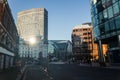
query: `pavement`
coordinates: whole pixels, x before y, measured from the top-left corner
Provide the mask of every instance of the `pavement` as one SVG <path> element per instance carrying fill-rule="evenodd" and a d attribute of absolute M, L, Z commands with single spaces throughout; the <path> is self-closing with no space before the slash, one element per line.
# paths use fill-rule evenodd
<path fill-rule="evenodd" d="M 17 77 L 19 73 L 18 68 L 14 67 L 9 69 L 8 69 L 1 72 L 0 73 L 0 80 L 16 80 Z"/>
<path fill-rule="evenodd" d="M 20 71 L 18 67 L 13 67 L 5 70 L 1 72 L 0 73 L 0 80 L 20 80 L 24 72 L 27 67 L 28 66 L 24 66 L 23 69 L 22 67 Z"/>
<path fill-rule="evenodd" d="M 90 64 L 84 63 L 83 64 L 79 64 L 79 66 L 92 67 L 101 67 L 99 63 L 94 63 Z M 119 69 L 120 71 L 120 66 L 117 66 L 111 65 L 107 63 L 106 64 L 105 68 L 103 65 L 102 68 L 115 69 Z"/>
<path fill-rule="evenodd" d="M 102 68 L 100 67 L 93 67 L 88 64 L 80 64 L 82 65 L 74 64 L 50 64 L 49 67 L 49 72 L 51 75 L 53 79 L 54 80 L 120 80 L 120 75 L 119 77 L 120 73 L 120 70 L 112 69 L 108 69 L 107 67 L 107 69 L 103 67 Z M 38 80 L 40 79 L 35 79 Z"/>
<path fill-rule="evenodd" d="M 81 63 L 77 65 L 79 65 L 79 66 L 92 67 L 101 67 L 99 63 L 90 63 L 92 64 L 85 63 Z M 106 62 L 106 66 L 102 66 L 102 68 L 115 69 L 120 69 L 120 64 L 119 66 L 111 65 L 107 63 Z M 67 64 L 69 63 L 63 62 L 51 62 L 48 64 Z M 71 63 L 69 64 L 73 64 L 75 63 Z"/>

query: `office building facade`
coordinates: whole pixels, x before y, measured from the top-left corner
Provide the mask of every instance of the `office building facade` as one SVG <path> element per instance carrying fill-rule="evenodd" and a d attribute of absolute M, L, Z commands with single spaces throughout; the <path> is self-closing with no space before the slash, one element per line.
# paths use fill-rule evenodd
<path fill-rule="evenodd" d="M 107 61 L 111 63 L 120 63 L 120 0 L 90 0 L 91 8 L 91 14 L 93 27 L 95 38 L 94 38 L 96 43 L 98 43 L 99 47 L 99 61 L 101 62 L 105 62 Z M 102 45 L 105 44 L 108 46 L 108 50 L 105 55 L 103 54 Z"/>
<path fill-rule="evenodd" d="M 73 53 L 75 57 L 76 60 L 85 60 L 83 61 L 88 60 L 88 57 L 89 59 L 92 53 L 92 45 L 93 47 L 92 42 L 92 27 L 91 23 L 87 23 L 77 26 L 74 27 L 72 33 L 72 41 Z"/>
<path fill-rule="evenodd" d="M 72 33 L 72 47 L 74 56 L 76 60 L 80 60 L 84 62 L 88 62 L 92 59 L 97 59 L 98 55 L 97 45 L 95 43 L 94 45 L 93 34 L 92 27 L 91 23 L 84 23 L 84 24 L 77 26 L 74 27 Z"/>
<path fill-rule="evenodd" d="M 36 40 L 34 47 L 38 46 L 39 47 L 40 46 L 43 48 L 41 49 L 37 49 L 41 51 L 38 52 L 42 52 L 43 56 L 47 56 L 47 48 L 48 32 L 48 13 L 46 9 L 44 8 L 36 8 L 34 9 L 33 9 L 22 11 L 18 13 L 18 19 L 17 23 L 18 27 L 18 32 L 20 36 L 20 38 L 24 40 L 25 42 L 29 42 L 30 39 L 33 38 Z M 38 57 L 39 53 L 38 54 L 36 57 Z M 41 44 L 39 46 L 38 45 L 38 44 Z M 41 45 L 42 42 L 43 45 Z M 22 48 L 21 50 L 23 50 Z"/>
<path fill-rule="evenodd" d="M 7 1 L 5 0 L 1 0 L 0 3 L 0 71 L 4 69 L 7 69 L 14 66 L 16 61 L 17 61 L 18 57 L 18 38 L 19 40 L 17 29 L 15 24 L 14 21 L 11 11 L 11 10 Z"/>
<path fill-rule="evenodd" d="M 71 41 L 67 40 L 49 40 L 48 45 L 48 49 L 49 59 L 51 62 L 54 58 L 55 59 L 58 61 L 66 61 L 70 59 L 71 58 L 72 58 L 72 54 L 73 56 L 72 51 L 72 45 Z M 70 56 L 71 56 L 71 57 L 70 57 Z"/>

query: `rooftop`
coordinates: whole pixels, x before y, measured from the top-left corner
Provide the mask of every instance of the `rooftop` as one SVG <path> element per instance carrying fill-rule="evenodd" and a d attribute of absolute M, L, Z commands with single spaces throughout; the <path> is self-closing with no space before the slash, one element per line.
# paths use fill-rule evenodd
<path fill-rule="evenodd" d="M 73 28 L 73 29 L 77 29 L 88 28 L 92 28 L 92 27 L 91 23 L 83 23 L 82 25 L 78 25 Z"/>

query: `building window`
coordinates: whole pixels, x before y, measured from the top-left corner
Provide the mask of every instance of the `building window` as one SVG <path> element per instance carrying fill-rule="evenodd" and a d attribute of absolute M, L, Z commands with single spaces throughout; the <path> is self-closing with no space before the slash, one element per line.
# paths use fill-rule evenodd
<path fill-rule="evenodd" d="M 91 35 L 91 32 L 88 32 L 88 35 Z"/>
<path fill-rule="evenodd" d="M 118 14 L 119 13 L 119 9 L 118 2 L 116 2 L 113 6 L 114 15 Z"/>
<path fill-rule="evenodd" d="M 75 44 L 77 46 L 79 46 L 79 41 L 76 41 Z"/>
<path fill-rule="evenodd" d="M 76 28 L 76 33 L 78 31 Z"/>
<path fill-rule="evenodd" d="M 98 14 L 99 13 L 104 10 L 104 7 L 102 5 L 102 1 L 99 1 L 96 6 L 97 10 Z"/>
<path fill-rule="evenodd" d="M 107 2 L 108 6 L 112 5 L 112 0 L 107 0 Z"/>
<path fill-rule="evenodd" d="M 82 33 L 80 33 L 79 35 L 81 38 Z"/>
<path fill-rule="evenodd" d="M 83 33 L 83 35 L 87 35 L 87 33 Z"/>
<path fill-rule="evenodd" d="M 83 29 L 83 31 L 87 31 L 87 29 Z"/>
<path fill-rule="evenodd" d="M 107 21 L 105 24 L 105 32 L 108 32 L 109 30 L 109 23 Z"/>
<path fill-rule="evenodd" d="M 113 4 L 114 3 L 119 0 L 112 0 Z"/>
<path fill-rule="evenodd" d="M 102 0 L 102 4 L 106 3 L 105 2 L 105 0 Z"/>
<path fill-rule="evenodd" d="M 119 0 L 118 4 L 119 6 L 119 11 L 120 9 L 120 0 Z"/>
<path fill-rule="evenodd" d="M 95 38 L 96 36 L 97 38 L 100 34 L 100 32 L 98 26 L 96 26 L 93 30 Z"/>
<path fill-rule="evenodd" d="M 101 23 L 103 20 L 103 16 L 102 12 L 100 13 L 99 14 L 99 21 L 97 22 Z"/>
<path fill-rule="evenodd" d="M 108 19 L 107 9 L 106 8 L 103 12 L 104 20 L 105 21 L 109 20 Z"/>
<path fill-rule="evenodd" d="M 100 32 L 101 35 L 105 34 L 105 28 L 104 24 L 103 24 L 99 26 Z"/>
<path fill-rule="evenodd" d="M 113 11 L 112 6 L 108 8 L 108 14 L 109 18 L 112 18 L 113 16 Z"/>
<path fill-rule="evenodd" d="M 83 31 L 80 29 L 78 29 L 78 31 Z"/>
<path fill-rule="evenodd" d="M 116 28 L 119 29 L 120 29 L 120 16 L 119 16 L 115 18 Z"/>
<path fill-rule="evenodd" d="M 87 39 L 87 37 L 84 37 L 84 39 Z"/>
<path fill-rule="evenodd" d="M 112 19 L 112 21 L 111 19 L 109 23 L 110 25 L 110 30 L 113 31 L 115 30 L 115 26 L 114 19 Z"/>
<path fill-rule="evenodd" d="M 96 15 L 94 20 L 95 24 L 95 27 L 98 23 L 98 15 Z"/>
<path fill-rule="evenodd" d="M 75 32 L 75 30 L 72 31 Z"/>
<path fill-rule="evenodd" d="M 110 0 L 106 0 L 106 2 L 112 1 Z"/>
<path fill-rule="evenodd" d="M 88 39 L 91 39 L 91 37 L 88 37 Z"/>
<path fill-rule="evenodd" d="M 96 5 L 94 5 L 94 7 L 92 9 L 92 15 L 96 15 L 98 12 L 96 8 Z"/>

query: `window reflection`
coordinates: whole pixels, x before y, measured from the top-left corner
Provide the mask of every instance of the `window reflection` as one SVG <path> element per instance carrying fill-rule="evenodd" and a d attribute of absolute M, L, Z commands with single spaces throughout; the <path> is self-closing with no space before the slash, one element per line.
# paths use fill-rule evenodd
<path fill-rule="evenodd" d="M 118 16 L 115 20 L 116 25 L 117 29 L 120 29 L 120 16 Z"/>
<path fill-rule="evenodd" d="M 119 13 L 119 9 L 118 2 L 116 2 L 113 6 L 114 15 L 117 15 L 115 14 Z"/>
<path fill-rule="evenodd" d="M 108 8 L 108 14 L 109 18 L 112 18 L 113 16 L 113 11 L 112 6 Z"/>

